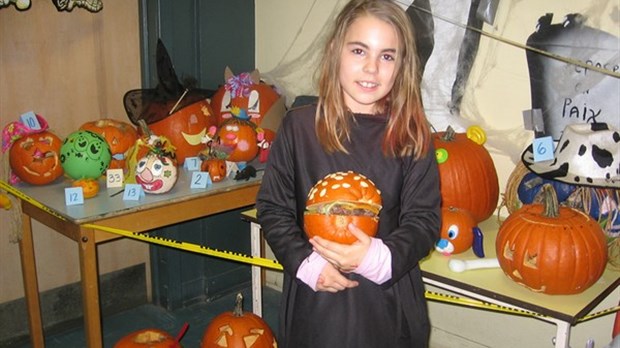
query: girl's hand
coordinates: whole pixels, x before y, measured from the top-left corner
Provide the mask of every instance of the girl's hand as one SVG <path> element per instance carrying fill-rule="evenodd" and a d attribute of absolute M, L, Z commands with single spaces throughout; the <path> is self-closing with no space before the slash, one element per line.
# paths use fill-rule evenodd
<path fill-rule="evenodd" d="M 348 229 L 358 240 L 350 245 L 342 244 L 330 241 L 317 236 L 313 237 L 310 241 L 315 251 L 319 254 L 338 270 L 345 273 L 349 273 L 353 271 L 359 266 L 366 254 L 371 244 L 371 238 L 353 224 L 349 224 Z"/>
<path fill-rule="evenodd" d="M 317 281 L 316 288 L 317 291 L 325 291 L 335 293 L 346 289 L 355 287 L 359 285 L 357 281 L 351 280 L 345 277 L 331 264 L 327 263 L 323 269 Z"/>

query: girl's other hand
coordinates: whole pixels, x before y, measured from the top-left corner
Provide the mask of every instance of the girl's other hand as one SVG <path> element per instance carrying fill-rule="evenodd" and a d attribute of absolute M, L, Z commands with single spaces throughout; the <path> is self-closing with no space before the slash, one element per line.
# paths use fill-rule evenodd
<path fill-rule="evenodd" d="M 359 285 L 357 281 L 350 280 L 344 276 L 331 264 L 327 263 L 323 269 L 317 281 L 316 288 L 317 291 L 325 291 L 335 293 L 346 289 L 355 287 Z"/>
<path fill-rule="evenodd" d="M 371 243 L 371 238 L 360 229 L 353 224 L 349 224 L 348 229 L 358 240 L 350 245 L 333 242 L 317 236 L 313 237 L 310 241 L 315 251 L 319 254 L 338 270 L 345 273 L 353 272 L 361 263 L 367 252 Z"/>

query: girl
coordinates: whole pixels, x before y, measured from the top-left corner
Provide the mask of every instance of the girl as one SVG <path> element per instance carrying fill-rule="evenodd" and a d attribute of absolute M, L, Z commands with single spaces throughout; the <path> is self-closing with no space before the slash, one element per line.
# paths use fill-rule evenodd
<path fill-rule="evenodd" d="M 401 8 L 390 0 L 351 0 L 342 10 L 328 39 L 319 69 L 318 104 L 291 109 L 283 121 L 271 151 L 257 200 L 258 218 L 267 241 L 284 268 L 284 279 L 279 327 L 279 346 L 286 348 L 404 347 L 428 347 L 430 329 L 423 284 L 418 262 L 429 254 L 438 238 L 440 225 L 440 200 L 438 172 L 428 126 L 422 109 L 416 51 L 410 20 Z M 352 224 L 347 228 L 358 240 L 350 246 L 315 237 L 309 241 L 303 230 L 304 209 L 308 193 L 315 183 L 327 174 L 350 170 L 363 174 L 374 182 L 381 192 L 383 202 L 377 236 L 372 239 Z"/>

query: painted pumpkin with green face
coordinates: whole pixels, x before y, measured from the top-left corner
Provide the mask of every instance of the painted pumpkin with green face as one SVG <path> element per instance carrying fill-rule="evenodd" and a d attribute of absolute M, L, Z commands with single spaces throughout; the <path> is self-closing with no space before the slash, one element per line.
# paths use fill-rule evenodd
<path fill-rule="evenodd" d="M 109 146 L 104 138 L 100 134 L 85 130 L 80 130 L 70 134 L 64 141 L 60 151 L 60 160 L 65 173 L 71 178 L 76 180 L 88 178 L 91 179 L 99 178 L 106 170 L 111 162 L 112 156 Z"/>

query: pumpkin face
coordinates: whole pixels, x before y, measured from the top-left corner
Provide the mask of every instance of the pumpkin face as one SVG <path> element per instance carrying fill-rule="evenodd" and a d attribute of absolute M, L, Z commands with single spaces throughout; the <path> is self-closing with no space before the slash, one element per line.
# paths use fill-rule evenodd
<path fill-rule="evenodd" d="M 453 207 L 442 207 L 441 211 L 442 215 L 442 223 L 440 233 L 440 239 L 436 244 L 436 250 L 445 255 L 458 254 L 466 251 L 471 248 L 474 241 L 474 229 L 477 225 L 472 215 L 465 210 Z"/>
<path fill-rule="evenodd" d="M 201 164 L 201 170 L 204 172 L 208 172 L 212 182 L 218 182 L 224 180 L 226 177 L 227 172 L 227 168 L 226 161 L 222 159 L 214 158 L 204 160 Z"/>
<path fill-rule="evenodd" d="M 484 146 L 468 138 L 466 133 L 455 133 L 450 130 L 433 134 L 433 142 L 435 147 L 440 177 L 440 188 L 442 200 L 442 206 L 451 206 L 460 208 L 469 211 L 476 221 L 480 222 L 490 217 L 497 207 L 499 195 L 499 183 L 495 167 L 492 158 Z"/>
<path fill-rule="evenodd" d="M 178 175 L 176 163 L 170 157 L 159 156 L 154 153 L 149 153 L 138 161 L 136 168 L 136 182 L 141 185 L 144 191 L 148 193 L 157 194 L 165 193 L 172 189 L 177 180 L 177 175 Z"/>
<path fill-rule="evenodd" d="M 607 260 L 607 242 L 601 227 L 585 213 L 568 207 L 559 206 L 551 185 L 547 184 L 543 189 L 551 193 L 545 193 L 543 204 L 527 204 L 511 214 L 500 227 L 496 241 L 496 253 L 501 268 L 508 277 L 534 291 L 549 294 L 574 294 L 582 292 L 596 282 L 604 271 Z"/>
<path fill-rule="evenodd" d="M 162 330 L 151 328 L 144 329 L 133 332 L 125 336 L 115 343 L 114 348 L 170 348 L 181 347 L 170 334 Z"/>
<path fill-rule="evenodd" d="M 85 123 L 79 128 L 83 130 L 89 130 L 102 136 L 106 141 L 112 154 L 112 159 L 109 165 L 109 169 L 124 169 L 125 165 L 125 160 L 138 137 L 137 131 L 134 127 L 127 123 L 111 119 L 101 119 L 94 121 Z"/>
<path fill-rule="evenodd" d="M 187 157 L 195 157 L 204 148 L 203 139 L 207 133 L 208 128 L 216 125 L 216 120 L 213 114 L 212 108 L 206 100 L 200 100 L 177 111 L 162 120 L 149 124 L 148 126 L 154 134 L 167 137 L 176 148 L 176 158 L 179 165 L 182 165 Z M 175 105 L 171 104 L 170 109 Z"/>
<path fill-rule="evenodd" d="M 9 163 L 12 171 L 24 182 L 34 185 L 44 185 L 52 182 L 63 174 L 63 170 L 60 159 L 61 140 L 55 135 L 47 130 L 42 132 L 26 135 L 14 142 L 9 151 Z"/>
<path fill-rule="evenodd" d="M 65 173 L 70 177 L 77 180 L 87 178 L 94 179 L 100 177 L 108 167 L 112 157 L 109 146 L 103 137 L 98 134 L 85 130 L 80 130 L 70 134 L 64 141 L 60 151 L 60 160 Z"/>
<path fill-rule="evenodd" d="M 233 162 L 247 162 L 253 160 L 258 154 L 257 134 L 253 126 L 247 121 L 234 118 L 224 123 L 220 128 L 217 133 L 221 145 L 231 150 L 226 160 Z"/>
<path fill-rule="evenodd" d="M 96 196 L 99 191 L 100 187 L 99 183 L 97 179 L 80 179 L 78 180 L 77 180 L 72 183 L 72 187 L 81 187 L 83 192 L 83 197 L 86 198 L 91 198 L 95 196 Z"/>
<path fill-rule="evenodd" d="M 379 221 L 379 212 L 382 207 L 382 200 L 380 191 L 376 188 L 373 182 L 363 175 L 351 171 L 332 173 L 319 180 L 309 192 L 304 215 L 304 229 L 309 238 L 317 235 L 323 238 L 343 244 L 351 244 L 358 239 L 348 231 L 348 226 L 351 222 L 371 237 L 376 235 Z"/>
<path fill-rule="evenodd" d="M 260 81 L 260 73 L 256 70 L 250 73 L 243 73 L 236 76 L 228 69 L 225 72 L 226 83 L 218 89 L 211 99 L 211 105 L 218 121 L 218 125 L 221 125 L 233 117 L 233 109 L 237 108 L 245 111 L 251 122 L 259 126 L 271 108 L 280 100 L 281 96 L 277 93 L 273 87 Z"/>
<path fill-rule="evenodd" d="M 235 310 L 231 312 L 225 312 L 218 315 L 210 322 L 203 335 L 201 343 L 201 348 L 221 348 L 225 347 L 232 348 L 277 348 L 277 343 L 271 330 L 267 324 L 258 316 L 250 312 L 243 312 L 240 302 L 240 294 L 238 294 L 237 303 Z"/>

